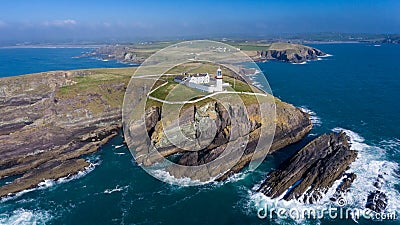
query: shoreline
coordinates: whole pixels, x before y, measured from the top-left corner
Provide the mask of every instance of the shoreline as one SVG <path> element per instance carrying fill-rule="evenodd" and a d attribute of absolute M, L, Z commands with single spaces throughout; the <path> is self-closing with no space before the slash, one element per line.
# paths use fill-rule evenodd
<path fill-rule="evenodd" d="M 0 49 L 58 49 L 71 49 L 75 48 L 94 49 L 99 48 L 107 45 L 105 44 L 100 44 L 98 45 L 32 45 L 14 46 L 0 46 Z"/>
<path fill-rule="evenodd" d="M 10 171 L 6 175 L 2 175 L 1 179 L 18 175 L 23 174 L 21 177 L 19 177 L 0 187 L 0 200 L 7 197 L 11 197 L 21 192 L 40 187 L 41 183 L 47 180 L 52 180 L 56 182 L 60 179 L 74 176 L 87 169 L 92 163 L 81 157 L 83 156 L 90 155 L 98 151 L 104 145 L 121 132 L 121 124 L 116 127 L 111 127 L 108 135 L 105 135 L 101 140 L 89 142 L 79 148 L 72 150 L 68 153 L 60 153 L 60 157 L 55 158 L 41 164 L 39 162 L 39 166 L 34 168 L 23 168 L 27 172 L 21 171 Z M 37 161 L 43 161 L 42 154 L 47 154 L 45 152 L 30 156 L 37 159 Z M 49 165 L 48 162 L 54 162 Z M 68 143 L 65 145 L 69 145 L 72 143 Z M 104 130 L 99 131 L 104 133 Z"/>

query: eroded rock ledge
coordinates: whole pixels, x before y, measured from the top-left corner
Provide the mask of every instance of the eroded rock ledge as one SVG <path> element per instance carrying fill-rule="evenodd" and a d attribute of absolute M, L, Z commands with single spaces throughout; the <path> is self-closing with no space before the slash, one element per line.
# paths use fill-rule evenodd
<path fill-rule="evenodd" d="M 83 170 L 91 164 L 80 156 L 95 152 L 104 144 L 118 133 L 121 127 L 121 108 L 124 91 L 131 74 L 132 69 L 128 70 L 130 75 L 122 73 L 128 69 L 121 70 L 113 74 L 113 69 L 105 71 L 96 70 L 60 71 L 4 78 L 0 79 L 0 179 L 8 177 L 11 182 L 0 187 L 0 197 L 35 187 L 46 179 L 57 179 L 75 174 Z"/>
<path fill-rule="evenodd" d="M 349 166 L 357 157 L 357 151 L 351 150 L 345 132 L 338 133 L 324 134 L 312 141 L 281 165 L 280 168 L 270 173 L 268 177 L 262 184 L 258 191 L 270 197 L 275 198 L 281 197 L 286 200 L 297 199 L 302 202 L 309 203 L 314 203 L 321 199 L 335 181 L 341 179 L 345 171 Z M 350 186 L 349 182 L 351 183 L 356 177 L 350 176 L 349 180 L 343 180 L 341 192 Z"/>

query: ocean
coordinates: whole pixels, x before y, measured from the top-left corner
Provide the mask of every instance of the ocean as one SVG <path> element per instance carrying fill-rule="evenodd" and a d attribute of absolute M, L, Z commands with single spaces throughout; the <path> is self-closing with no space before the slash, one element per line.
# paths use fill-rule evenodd
<path fill-rule="evenodd" d="M 193 187 L 172 186 L 155 179 L 136 165 L 128 149 L 123 144 L 122 134 L 116 137 L 88 158 L 92 163 L 91 167 L 75 176 L 57 181 L 45 181 L 37 188 L 25 191 L 14 197 L 0 199 L 0 224 L 254 224 L 357 224 L 354 220 L 324 218 L 320 219 L 261 219 L 257 217 L 257 210 L 264 205 L 275 205 L 285 209 L 300 209 L 311 208 L 317 210 L 335 205 L 324 197 L 321 202 L 315 205 L 307 205 L 295 202 L 274 201 L 254 192 L 254 187 L 260 184 L 269 172 L 310 140 L 323 133 L 344 130 L 351 137 L 352 148 L 359 151 L 359 156 L 348 170 L 356 172 L 358 176 L 346 197 L 348 208 L 363 209 L 369 192 L 373 189 L 373 183 L 379 174 L 383 174 L 384 182 L 382 189 L 389 197 L 388 211 L 400 214 L 400 173 L 399 169 L 400 157 L 400 106 L 399 102 L 400 79 L 400 65 L 396 57 L 400 49 L 400 45 L 340 44 L 320 44 L 312 46 L 333 55 L 300 65 L 276 62 L 257 63 L 265 75 L 275 96 L 303 109 L 311 114 L 314 126 L 308 137 L 296 144 L 287 147 L 267 157 L 264 163 L 253 173 L 240 173 L 225 182 Z M 105 62 L 90 58 L 77 59 L 72 57 L 89 50 L 76 48 L 77 49 L 0 49 L 0 77 L 52 70 L 128 66 L 115 62 Z M 375 224 L 371 220 L 360 218 L 358 224 Z M 385 220 L 382 224 L 399 224 L 399 220 Z M 256 84 L 261 74 L 256 74 L 251 77 Z"/>
<path fill-rule="evenodd" d="M 46 48 L 45 47 L 41 48 L 0 48 L 0 78 L 3 77 L 11 76 L 34 73 L 58 70 L 89 69 L 87 68 L 104 68 L 102 67 L 112 68 L 124 67 L 129 66 L 124 63 L 120 63 L 116 61 L 104 61 L 92 57 L 76 58 L 92 50 L 91 48 L 72 47 L 70 48 L 54 48 L 50 47 Z"/>

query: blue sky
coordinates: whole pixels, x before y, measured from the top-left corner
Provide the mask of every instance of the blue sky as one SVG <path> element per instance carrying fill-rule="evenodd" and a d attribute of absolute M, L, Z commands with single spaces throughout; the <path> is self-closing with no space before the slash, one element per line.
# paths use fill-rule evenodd
<path fill-rule="evenodd" d="M 0 0 L 0 40 L 27 39 L 78 39 L 111 38 L 119 39 L 141 37 L 210 36 L 248 35 L 252 36 L 285 33 L 325 32 L 382 33 L 400 33 L 400 0 L 321 0 L 295 1 L 291 0 L 259 1 L 207 1 L 133 1 L 123 0 L 107 1 L 95 0 L 79 1 L 71 0 L 67 1 L 61 0 Z"/>

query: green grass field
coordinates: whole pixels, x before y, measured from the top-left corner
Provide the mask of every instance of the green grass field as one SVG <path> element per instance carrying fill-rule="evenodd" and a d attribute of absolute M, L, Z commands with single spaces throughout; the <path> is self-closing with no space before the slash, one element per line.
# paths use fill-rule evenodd
<path fill-rule="evenodd" d="M 163 83 L 168 82 L 168 84 L 160 87 L 155 91 L 150 96 L 163 100 L 174 101 L 181 101 L 190 100 L 209 95 L 209 93 L 203 92 L 199 90 L 185 86 L 186 85 L 179 84 L 174 81 L 173 82 L 174 76 L 162 76 Z M 216 71 L 220 66 L 209 63 L 199 62 L 192 62 L 190 63 L 184 64 L 177 66 L 165 73 L 170 74 L 180 74 L 184 72 L 190 71 L 191 74 L 200 73 L 204 73 L 208 72 L 213 77 Z M 234 78 L 232 71 L 222 66 L 222 70 L 224 75 L 224 82 L 230 84 L 230 86 L 224 88 L 227 90 L 230 91 L 245 92 L 249 92 L 251 93 L 255 92 L 262 93 L 262 91 L 240 80 Z M 257 98 L 253 96 L 242 94 L 244 95 L 239 95 L 245 103 L 252 103 L 257 101 Z M 206 99 L 198 103 L 200 105 L 211 100 Z M 154 103 L 156 101 L 153 100 L 150 102 Z M 162 84 L 160 81 L 158 86 Z M 149 106 L 152 104 L 147 104 L 145 105 Z"/>

